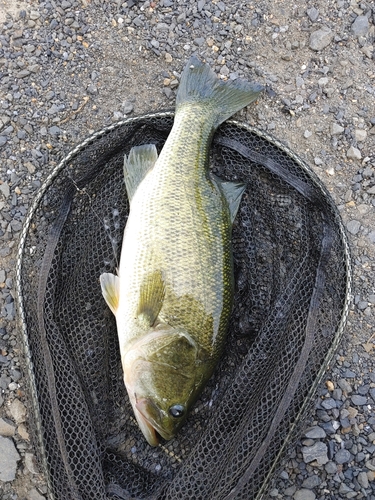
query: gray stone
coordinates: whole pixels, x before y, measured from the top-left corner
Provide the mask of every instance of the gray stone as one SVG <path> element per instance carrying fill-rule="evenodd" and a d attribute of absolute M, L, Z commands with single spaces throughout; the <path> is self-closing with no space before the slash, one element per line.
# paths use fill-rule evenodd
<path fill-rule="evenodd" d="M 194 45 L 199 46 L 199 47 L 203 45 L 205 41 L 206 40 L 202 37 L 198 37 L 193 40 Z"/>
<path fill-rule="evenodd" d="M 0 184 L 0 190 L 6 198 L 7 197 L 8 197 L 10 193 L 10 189 L 8 184 L 6 182 L 2 182 L 4 183 Z"/>
<path fill-rule="evenodd" d="M 16 370 L 12 370 L 10 373 L 12 379 L 17 382 L 18 381 L 21 379 L 22 375 L 20 371 Z"/>
<path fill-rule="evenodd" d="M 322 50 L 330 44 L 333 38 L 334 34 L 330 29 L 319 29 L 311 34 L 310 37 L 309 48 L 315 51 L 319 51 Z"/>
<path fill-rule="evenodd" d="M 375 458 L 373 458 L 365 462 L 365 464 L 366 468 L 367 468 L 372 471 L 375 471 Z"/>
<path fill-rule="evenodd" d="M 12 421 L 6 419 L 0 418 L 0 435 L 2 436 L 9 437 L 14 435 L 16 427 Z"/>
<path fill-rule="evenodd" d="M 334 462 L 330 461 L 325 465 L 325 469 L 328 474 L 335 474 L 337 471 L 337 466 Z"/>
<path fill-rule="evenodd" d="M 22 79 L 30 75 L 30 71 L 29 71 L 25 69 L 20 71 L 16 74 L 17 78 L 21 78 Z"/>
<path fill-rule="evenodd" d="M 303 481 L 302 486 L 303 488 L 312 489 L 320 485 L 321 484 L 321 480 L 319 476 L 317 475 L 312 475 L 308 477 Z"/>
<path fill-rule="evenodd" d="M 318 439 L 325 438 L 326 436 L 326 432 L 319 426 L 315 426 L 313 427 L 312 427 L 306 431 L 305 436 L 308 438 L 314 439 Z"/>
<path fill-rule="evenodd" d="M 367 397 L 365 396 L 358 395 L 354 395 L 351 397 L 352 403 L 358 406 L 362 406 L 366 404 L 367 402 Z"/>
<path fill-rule="evenodd" d="M 332 409 L 337 407 L 337 405 L 336 401 L 332 398 L 327 398 L 321 402 L 321 406 L 325 409 Z"/>
<path fill-rule="evenodd" d="M 122 109 L 123 114 L 128 114 L 132 112 L 134 108 L 134 104 L 129 101 L 124 101 L 121 106 L 121 111 Z"/>
<path fill-rule="evenodd" d="M 308 489 L 305 489 L 303 488 L 298 490 L 294 493 L 293 498 L 295 500 L 315 500 L 316 498 L 316 496 L 314 492 Z"/>
<path fill-rule="evenodd" d="M 351 27 L 351 29 L 352 33 L 356 36 L 361 36 L 366 35 L 369 29 L 369 22 L 367 16 L 366 16 L 361 15 L 356 18 Z"/>
<path fill-rule="evenodd" d="M 345 498 L 353 498 L 357 496 L 357 493 L 353 491 L 353 489 L 348 486 L 344 483 L 341 483 L 339 488 L 339 492 L 341 495 L 345 495 Z M 343 498 L 342 496 L 341 498 Z"/>
<path fill-rule="evenodd" d="M 8 140 L 6 136 L 0 136 L 0 147 L 2 147 L 6 144 L 7 140 Z"/>
<path fill-rule="evenodd" d="M 17 468 L 17 463 L 20 459 L 20 456 L 17 451 L 13 442 L 10 438 L 0 436 L 0 481 L 5 482 L 12 481 L 15 479 Z"/>
<path fill-rule="evenodd" d="M 92 83 L 90 84 L 89 84 L 87 88 L 87 92 L 94 95 L 97 94 L 98 90 L 97 86 Z"/>
<path fill-rule="evenodd" d="M 358 482 L 362 488 L 366 489 L 369 487 L 369 483 L 367 473 L 365 472 L 360 472 L 357 477 Z"/>
<path fill-rule="evenodd" d="M 348 222 L 346 226 L 348 231 L 352 234 L 355 235 L 359 232 L 361 224 L 359 221 L 355 220 L 352 220 Z"/>
<path fill-rule="evenodd" d="M 230 72 L 229 68 L 225 65 L 223 65 L 220 70 L 220 74 L 224 76 L 228 76 Z"/>
<path fill-rule="evenodd" d="M 48 129 L 48 133 L 52 135 L 57 135 L 61 133 L 61 129 L 57 126 L 53 126 Z"/>
<path fill-rule="evenodd" d="M 353 457 L 349 451 L 345 449 L 341 449 L 337 451 L 335 455 L 335 462 L 339 464 L 342 464 L 347 463 L 351 461 Z"/>
<path fill-rule="evenodd" d="M 52 105 L 47 111 L 47 113 L 52 115 L 57 113 L 61 111 L 62 108 L 61 107 L 56 105 L 57 104 L 52 104 Z"/>
<path fill-rule="evenodd" d="M 374 173 L 374 169 L 371 167 L 366 167 L 362 173 L 363 177 L 372 177 Z"/>
<path fill-rule="evenodd" d="M 319 14 L 319 10 L 314 7 L 310 7 L 306 12 L 309 18 L 312 22 L 315 22 L 318 18 Z"/>
<path fill-rule="evenodd" d="M 289 497 L 293 495 L 295 493 L 296 489 L 297 489 L 295 485 L 292 485 L 290 486 L 284 490 L 284 492 L 285 496 Z"/>
<path fill-rule="evenodd" d="M 321 441 L 317 441 L 313 446 L 307 447 L 302 447 L 303 459 L 305 463 L 309 463 L 315 460 L 321 465 L 325 464 L 329 461 L 327 454 L 327 445 Z"/>
<path fill-rule="evenodd" d="M 358 309 L 360 310 L 364 310 L 366 309 L 368 305 L 367 301 L 360 301 L 357 305 Z"/>

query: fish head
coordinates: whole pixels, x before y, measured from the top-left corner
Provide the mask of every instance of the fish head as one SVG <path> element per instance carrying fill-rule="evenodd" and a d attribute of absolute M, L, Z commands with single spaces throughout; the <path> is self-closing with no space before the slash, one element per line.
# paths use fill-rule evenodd
<path fill-rule="evenodd" d="M 124 380 L 137 422 L 149 444 L 156 447 L 160 436 L 167 440 L 173 438 L 187 417 L 190 408 L 200 393 L 203 384 L 207 379 L 204 361 L 205 356 L 201 349 L 188 334 L 165 325 L 153 331 L 134 344 L 126 354 L 123 360 L 124 374 Z"/>

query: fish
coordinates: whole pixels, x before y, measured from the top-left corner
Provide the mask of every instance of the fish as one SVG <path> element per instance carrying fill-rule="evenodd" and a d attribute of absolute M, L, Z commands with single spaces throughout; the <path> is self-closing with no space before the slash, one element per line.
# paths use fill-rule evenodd
<path fill-rule="evenodd" d="M 209 65 L 192 55 L 182 72 L 176 99 L 176 107 L 173 125 L 159 156 L 155 144 L 146 144 L 133 147 L 124 159 L 124 178 L 130 209 L 124 232 L 118 273 L 101 273 L 100 281 L 103 297 L 115 316 L 125 385 L 136 420 L 147 442 L 152 446 L 157 446 L 161 439 L 169 440 L 176 436 L 213 372 L 222 354 L 232 307 L 234 282 L 231 243 L 232 227 L 245 187 L 243 183 L 225 182 L 209 172 L 209 151 L 214 133 L 218 126 L 236 112 L 255 100 L 263 88 L 260 84 L 244 80 L 224 81 L 218 78 Z"/>

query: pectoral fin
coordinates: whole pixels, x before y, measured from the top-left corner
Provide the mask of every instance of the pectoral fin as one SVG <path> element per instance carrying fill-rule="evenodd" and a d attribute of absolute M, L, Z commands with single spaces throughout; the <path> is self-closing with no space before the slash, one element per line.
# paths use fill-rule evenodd
<path fill-rule="evenodd" d="M 130 151 L 129 155 L 124 157 L 124 176 L 126 188 L 129 200 L 130 202 L 139 185 L 146 175 L 153 167 L 158 157 L 156 148 L 154 144 L 147 144 L 145 145 L 133 147 Z"/>
<path fill-rule="evenodd" d="M 115 316 L 118 307 L 119 301 L 119 277 L 111 273 L 103 273 L 100 277 L 100 282 L 103 296 L 107 304 L 110 308 Z"/>
<path fill-rule="evenodd" d="M 137 314 L 138 319 L 145 327 L 149 327 L 154 324 L 161 309 L 165 295 L 165 288 L 161 271 L 155 271 L 146 277 L 141 286 L 139 304 Z"/>
<path fill-rule="evenodd" d="M 233 223 L 238 211 L 239 206 L 244 192 L 246 188 L 246 184 L 242 183 L 231 182 L 223 181 L 219 180 L 219 184 L 226 199 L 228 203 L 231 218 L 231 222 Z"/>

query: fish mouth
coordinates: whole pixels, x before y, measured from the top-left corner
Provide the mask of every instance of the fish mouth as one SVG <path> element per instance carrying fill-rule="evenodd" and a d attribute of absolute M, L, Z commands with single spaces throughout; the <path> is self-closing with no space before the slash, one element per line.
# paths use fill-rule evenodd
<path fill-rule="evenodd" d="M 155 428 L 149 420 L 149 419 L 145 417 L 141 411 L 136 407 L 134 413 L 137 420 L 139 426 L 144 436 L 149 444 L 154 447 L 159 444 L 159 437 L 157 433 Z"/>
<path fill-rule="evenodd" d="M 142 426 L 140 426 L 147 440 L 152 446 L 156 446 L 159 442 L 159 437 L 169 440 L 174 436 L 164 430 L 150 415 L 149 407 L 154 407 L 159 412 L 154 403 L 146 398 L 137 399 L 135 405 L 138 415 L 141 419 L 144 426 L 147 430 L 147 436 L 145 433 Z M 152 442 L 157 444 L 151 443 L 148 437 L 149 433 L 152 437 Z M 138 423 L 139 421 L 137 417 Z"/>

